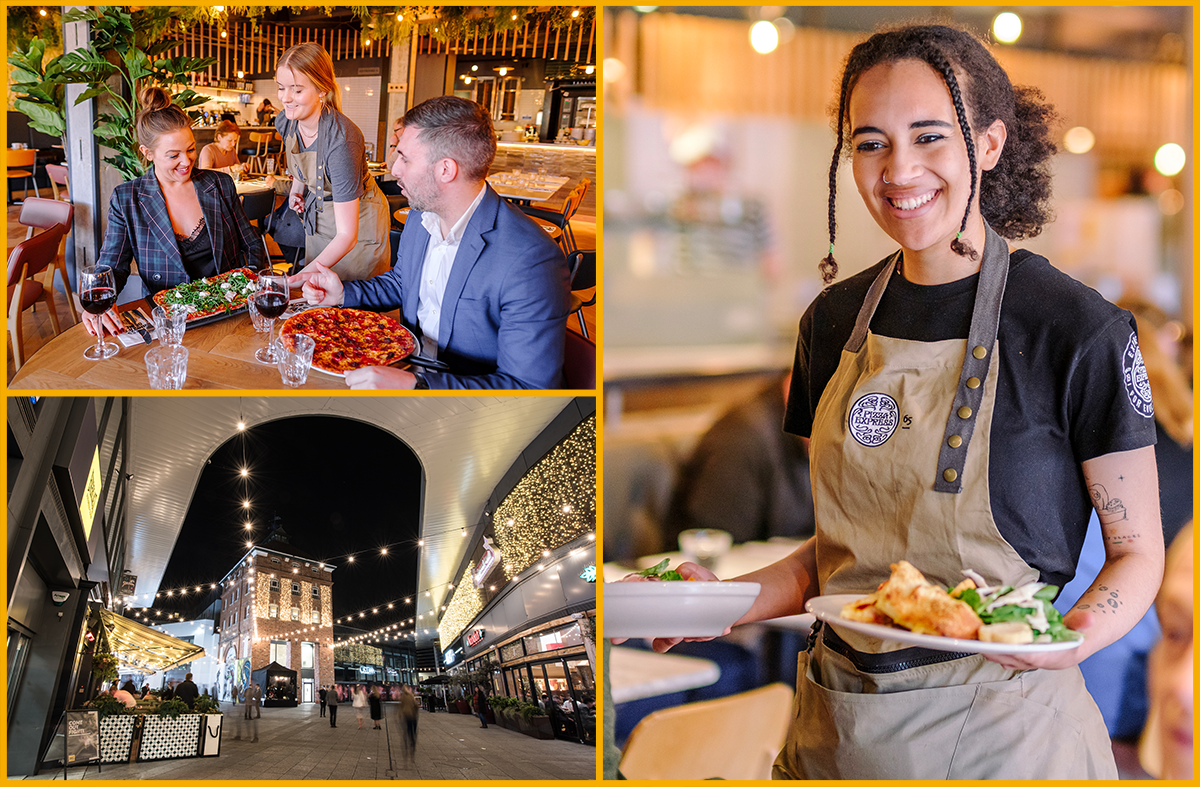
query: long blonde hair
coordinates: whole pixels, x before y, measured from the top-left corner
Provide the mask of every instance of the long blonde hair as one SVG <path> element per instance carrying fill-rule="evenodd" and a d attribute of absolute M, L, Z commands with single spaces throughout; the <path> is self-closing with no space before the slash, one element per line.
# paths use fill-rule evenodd
<path fill-rule="evenodd" d="M 1139 333 L 1139 347 L 1145 364 L 1154 404 L 1155 418 L 1171 438 L 1184 447 L 1191 446 L 1193 438 L 1193 410 L 1192 391 L 1184 374 L 1177 364 L 1162 350 L 1156 333 L 1170 322 L 1168 315 L 1161 309 L 1153 304 L 1136 297 L 1127 297 L 1119 300 L 1116 305 L 1131 312 L 1136 319 Z"/>
<path fill-rule="evenodd" d="M 320 45 L 311 41 L 293 46 L 284 52 L 277 64 L 277 69 L 287 67 L 293 71 L 302 73 L 309 78 L 317 89 L 324 92 L 323 105 L 341 111 L 342 107 L 339 88 L 334 75 L 332 56 Z"/>

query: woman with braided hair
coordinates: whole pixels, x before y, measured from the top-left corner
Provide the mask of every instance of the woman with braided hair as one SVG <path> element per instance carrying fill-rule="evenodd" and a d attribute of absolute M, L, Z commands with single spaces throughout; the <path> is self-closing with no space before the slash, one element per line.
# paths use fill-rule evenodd
<path fill-rule="evenodd" d="M 1063 621 L 1085 637 L 1080 648 L 999 656 L 926 649 L 818 623 L 799 662 L 796 713 L 791 734 L 774 767 L 782 778 L 1117 778 L 1105 725 L 1080 676 L 1078 662 L 1122 636 L 1148 608 L 1161 581 L 1163 554 L 1154 453 L 1153 409 L 1132 317 L 1028 251 L 1011 249 L 1006 240 L 1035 236 L 1049 217 L 1052 110 L 1034 88 L 1016 88 L 979 40 L 962 30 L 929 24 L 880 32 L 854 48 L 845 63 L 837 105 L 837 141 L 829 178 L 830 251 L 820 267 L 828 285 L 836 276 L 834 207 L 838 166 L 848 157 L 858 192 L 875 220 L 900 249 L 857 276 L 827 287 L 803 315 L 784 429 L 809 438 L 817 534 L 792 556 L 738 580 L 760 582 L 763 590 L 741 623 L 794 614 L 816 595 L 869 593 L 890 576 L 890 564 L 906 559 L 935 583 L 953 587 L 972 569 L 990 584 L 1017 586 L 1034 580 L 1061 586 L 1073 576 L 1092 506 L 1100 511 L 1106 554 L 1104 569 Z M 713 573 L 687 562 L 678 570 L 687 578 L 715 580 Z M 662 651 L 678 640 L 658 640 Z"/>

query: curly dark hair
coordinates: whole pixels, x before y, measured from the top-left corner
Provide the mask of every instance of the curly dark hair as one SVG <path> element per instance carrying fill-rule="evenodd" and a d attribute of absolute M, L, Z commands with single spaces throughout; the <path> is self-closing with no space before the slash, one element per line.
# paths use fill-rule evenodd
<path fill-rule="evenodd" d="M 972 178 L 970 194 L 958 236 L 951 243 L 952 251 L 975 261 L 979 253 L 962 239 L 973 201 L 978 191 L 982 216 L 999 235 L 1012 240 L 1035 237 L 1052 217 L 1050 206 L 1052 173 L 1049 160 L 1058 151 L 1050 131 L 1057 114 L 1038 88 L 1013 86 L 1006 73 L 976 36 L 966 31 L 942 25 L 912 25 L 877 33 L 852 49 L 843 67 L 837 109 L 836 130 L 837 140 L 829 173 L 829 215 L 830 250 L 819 266 L 826 285 L 836 278 L 838 267 L 832 251 L 836 232 L 835 205 L 837 172 L 840 159 L 849 153 L 847 110 L 851 93 L 862 73 L 877 65 L 910 59 L 926 62 L 946 82 L 965 141 L 974 139 L 971 128 L 986 128 L 999 118 L 1007 127 L 1007 139 L 998 164 L 977 180 L 974 144 L 966 144 Z"/>

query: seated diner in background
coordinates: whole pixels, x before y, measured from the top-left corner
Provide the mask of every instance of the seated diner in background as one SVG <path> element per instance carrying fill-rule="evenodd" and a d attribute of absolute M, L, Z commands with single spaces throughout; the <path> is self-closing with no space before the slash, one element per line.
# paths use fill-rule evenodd
<path fill-rule="evenodd" d="M 230 175 L 196 168 L 196 148 L 190 119 L 163 88 L 149 87 L 142 91 L 136 129 L 141 155 L 152 165 L 144 175 L 122 184 L 113 191 L 105 237 L 95 264 L 113 268 L 117 294 L 123 289 L 131 271 L 131 262 L 136 258 L 141 278 L 150 295 L 187 282 L 248 265 L 256 268 L 264 257 L 264 241 L 249 223 Z M 112 309 L 99 315 L 83 314 L 85 328 L 94 337 L 102 327 L 114 335 L 125 332 L 120 319 Z"/>
<path fill-rule="evenodd" d="M 231 174 L 242 170 L 245 166 L 239 161 L 237 149 L 241 133 L 236 123 L 224 119 L 215 129 L 214 142 L 205 145 L 201 150 L 197 165 L 198 169 L 215 170 Z"/>
<path fill-rule="evenodd" d="M 393 172 L 412 207 L 392 270 L 367 280 L 345 282 L 318 261 L 288 280 L 292 286 L 302 285 L 308 303 L 383 311 L 400 308 L 402 321 L 422 335 L 423 353 L 447 364 L 454 371 L 415 373 L 395 368 L 374 366 L 347 372 L 346 383 L 354 388 L 553 388 L 561 384 L 570 275 L 561 250 L 536 223 L 498 196 L 485 180 L 497 149 L 489 113 L 477 103 L 446 95 L 418 104 L 401 119 L 402 127 Z"/>

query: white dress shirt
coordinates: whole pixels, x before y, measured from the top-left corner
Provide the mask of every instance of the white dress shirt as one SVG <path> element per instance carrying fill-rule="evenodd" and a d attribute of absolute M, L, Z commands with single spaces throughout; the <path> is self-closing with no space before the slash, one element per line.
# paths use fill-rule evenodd
<path fill-rule="evenodd" d="M 481 202 L 486 190 L 486 183 L 469 207 L 451 228 L 447 236 L 442 235 L 439 215 L 431 212 L 423 212 L 421 220 L 430 237 L 423 264 L 418 294 L 417 322 L 423 336 L 422 345 L 422 354 L 431 358 L 437 357 L 442 301 L 455 258 L 466 227 Z"/>

